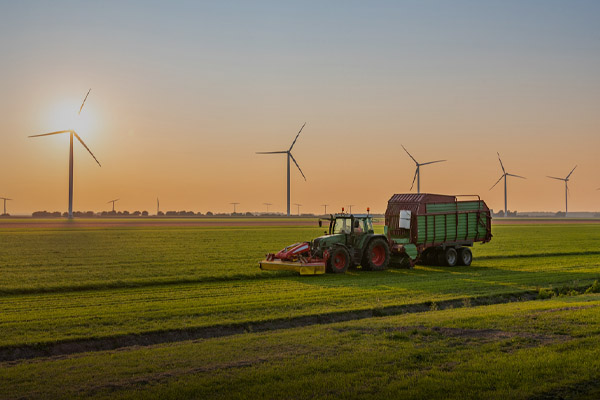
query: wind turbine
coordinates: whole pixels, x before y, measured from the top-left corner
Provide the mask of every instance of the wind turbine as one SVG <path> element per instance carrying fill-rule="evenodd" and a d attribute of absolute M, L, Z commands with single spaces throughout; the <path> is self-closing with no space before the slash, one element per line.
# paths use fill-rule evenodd
<path fill-rule="evenodd" d="M 31 137 L 36 137 L 47 136 L 65 133 L 70 133 L 70 142 L 69 165 L 69 197 L 68 216 L 71 220 L 73 217 L 73 211 L 72 213 L 73 205 L 73 137 L 75 136 L 79 141 L 91 155 L 98 164 L 100 166 L 101 166 L 100 162 L 99 162 L 91 151 L 76 132 L 72 130 L 65 130 L 48 133 L 44 134 L 28 136 Z M 90 88 L 80 107 L 78 114 L 79 115 L 91 90 Z"/>
<path fill-rule="evenodd" d="M 349 205 L 347 206 L 349 210 L 349 214 L 352 214 L 352 206 L 355 206 L 351 204 L 352 205 Z"/>
<path fill-rule="evenodd" d="M 116 211 L 115 210 L 115 202 L 116 202 L 120 199 L 116 199 L 106 202 L 108 203 L 112 203 L 112 212 Z"/>
<path fill-rule="evenodd" d="M 499 179 L 489 190 L 493 189 L 504 177 L 504 215 L 506 218 L 507 214 L 507 176 L 518 177 L 516 178 L 527 179 L 524 177 L 512 174 L 506 172 L 500 157 L 499 153 L 497 151 L 499 161 L 502 169 L 503 173 Z"/>
<path fill-rule="evenodd" d="M 7 214 L 6 211 L 6 202 L 11 200 L 13 199 L 8 198 L 0 197 L 4 202 L 4 210 L 3 214 Z"/>
<path fill-rule="evenodd" d="M 327 206 L 329 205 L 326 204 L 321 205 L 324 206 L 324 215 L 328 214 L 327 213 L 327 212 L 326 209 L 327 211 Z"/>
<path fill-rule="evenodd" d="M 263 203 L 263 205 L 266 205 L 267 209 L 267 214 L 269 211 L 269 206 L 273 204 L 271 203 Z"/>
<path fill-rule="evenodd" d="M 306 178 L 298 164 L 292 154 L 291 151 L 297 140 L 301 132 L 306 124 L 306 121 L 302 126 L 294 140 L 288 150 L 283 151 L 265 152 L 256 152 L 256 154 L 287 154 L 287 216 L 290 216 L 290 157 L 295 164 L 305 180 L 306 182 Z"/>
<path fill-rule="evenodd" d="M 295 206 L 296 204 L 298 212 L 298 216 L 300 216 L 300 206 L 302 206 L 302 204 L 294 203 Z"/>
<path fill-rule="evenodd" d="M 233 202 L 229 204 L 232 204 L 234 206 L 234 210 L 233 212 L 235 215 L 236 211 L 236 206 L 240 204 L 241 203 L 235 202 Z"/>
<path fill-rule="evenodd" d="M 577 164 L 566 177 L 567 178 L 562 178 L 547 176 L 549 178 L 564 181 L 565 183 L 565 217 L 569 216 L 568 215 L 568 182 L 571 175 L 577 166 Z"/>
<path fill-rule="evenodd" d="M 412 190 L 416 178 L 417 182 L 417 192 L 420 193 L 420 167 L 425 165 L 442 162 L 446 161 L 448 160 L 440 160 L 422 163 L 417 162 L 416 160 L 408 151 L 403 145 L 401 145 L 402 147 L 415 163 L 416 165 L 416 169 L 414 177 L 411 186 L 410 190 Z"/>

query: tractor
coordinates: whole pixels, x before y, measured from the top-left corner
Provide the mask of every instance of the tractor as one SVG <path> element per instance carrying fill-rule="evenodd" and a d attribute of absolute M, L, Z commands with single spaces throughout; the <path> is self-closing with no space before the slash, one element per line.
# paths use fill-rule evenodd
<path fill-rule="evenodd" d="M 276 254 L 268 254 L 266 259 L 260 262 L 260 268 L 264 270 L 285 270 L 298 271 L 301 275 L 331 273 L 345 273 L 349 268 L 361 265 L 364 270 L 383 270 L 387 268 L 390 262 L 390 250 L 387 238 L 383 235 L 375 234 L 373 228 L 373 220 L 369 214 L 348 214 L 343 213 L 332 215 L 328 218 L 319 220 L 319 226 L 323 227 L 323 221 L 329 221 L 329 228 L 325 235 L 317 238 L 310 242 L 303 242 L 294 244 L 285 248 Z"/>

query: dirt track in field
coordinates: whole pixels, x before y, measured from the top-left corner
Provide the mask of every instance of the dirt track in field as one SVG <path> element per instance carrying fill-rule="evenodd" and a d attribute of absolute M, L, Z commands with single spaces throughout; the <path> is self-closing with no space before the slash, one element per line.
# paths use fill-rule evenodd
<path fill-rule="evenodd" d="M 135 346 L 148 346 L 167 343 L 223 337 L 251 332 L 260 332 L 294 328 L 358 320 L 369 318 L 431 311 L 432 307 L 436 310 L 506 303 L 518 301 L 530 301 L 537 298 L 537 291 L 523 291 L 516 293 L 468 298 L 468 306 L 464 298 L 440 301 L 436 303 L 430 302 L 381 307 L 363 310 L 352 310 L 285 318 L 279 318 L 267 321 L 218 325 L 133 334 L 110 337 L 78 340 L 67 340 L 56 343 L 33 345 L 0 347 L 0 362 L 18 363 L 24 360 L 42 357 L 60 357 L 87 352 L 111 350 Z"/>

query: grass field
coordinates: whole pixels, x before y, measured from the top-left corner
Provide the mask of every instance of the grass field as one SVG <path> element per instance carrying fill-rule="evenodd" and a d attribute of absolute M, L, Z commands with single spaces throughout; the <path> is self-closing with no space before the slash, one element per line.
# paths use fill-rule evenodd
<path fill-rule="evenodd" d="M 382 272 L 352 271 L 345 275 L 302 277 L 286 272 L 260 272 L 257 264 L 264 254 L 323 233 L 321 228 L 303 226 L 201 227 L 183 226 L 28 228 L 4 228 L 0 225 L 0 398 L 43 397 L 228 397 L 253 398 L 362 397 L 389 398 L 398 392 L 410 398 L 436 397 L 466 398 L 527 397 L 553 398 L 568 392 L 594 398 L 599 393 L 598 344 L 600 328 L 599 297 L 595 294 L 567 296 L 545 300 L 534 300 L 544 288 L 581 291 L 600 278 L 600 224 L 495 225 L 491 244 L 475 245 L 473 266 L 452 268 L 418 266 L 413 270 L 395 269 Z"/>

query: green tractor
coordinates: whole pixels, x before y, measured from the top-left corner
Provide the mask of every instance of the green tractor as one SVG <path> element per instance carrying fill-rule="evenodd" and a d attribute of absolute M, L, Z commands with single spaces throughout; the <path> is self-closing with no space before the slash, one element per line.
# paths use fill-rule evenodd
<path fill-rule="evenodd" d="M 342 213 L 333 215 L 326 219 L 319 219 L 319 226 L 323 227 L 323 221 L 329 221 L 329 230 L 311 242 L 303 242 L 294 244 L 285 248 L 276 254 L 268 254 L 265 260 L 260 262 L 260 268 L 264 270 L 290 270 L 297 271 L 303 274 L 342 273 L 346 272 L 348 268 L 360 265 L 366 270 L 383 270 L 387 268 L 390 262 L 390 250 L 388 241 L 384 235 L 374 234 L 372 217 L 367 214 L 361 214 L 355 215 Z"/>

